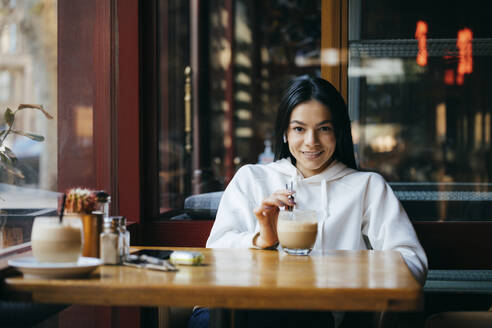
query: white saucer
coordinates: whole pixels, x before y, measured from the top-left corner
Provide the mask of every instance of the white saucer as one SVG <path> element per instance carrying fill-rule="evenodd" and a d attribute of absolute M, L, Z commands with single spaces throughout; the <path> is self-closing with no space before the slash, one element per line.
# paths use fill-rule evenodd
<path fill-rule="evenodd" d="M 18 259 L 10 260 L 9 259 L 8 264 L 13 267 L 22 272 L 25 278 L 42 278 L 46 279 L 51 278 L 73 278 L 86 276 L 103 263 L 99 258 L 83 257 L 79 258 L 78 262 L 70 262 L 72 263 L 64 262 L 60 263 L 50 262 L 41 263 L 36 261 L 34 257 L 26 257 Z"/>

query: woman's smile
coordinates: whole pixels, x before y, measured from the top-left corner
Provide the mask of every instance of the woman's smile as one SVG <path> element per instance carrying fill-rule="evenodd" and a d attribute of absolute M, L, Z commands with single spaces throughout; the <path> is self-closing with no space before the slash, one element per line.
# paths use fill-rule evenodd
<path fill-rule="evenodd" d="M 325 151 L 301 151 L 302 154 L 306 157 L 311 159 L 315 159 L 321 156 L 321 154 Z"/>
<path fill-rule="evenodd" d="M 332 158 L 336 147 L 336 142 L 330 109 L 314 99 L 302 103 L 296 106 L 291 113 L 290 122 L 286 134 L 289 150 L 296 161 L 296 166 L 306 178 L 307 177 L 320 173 L 332 162 Z"/>

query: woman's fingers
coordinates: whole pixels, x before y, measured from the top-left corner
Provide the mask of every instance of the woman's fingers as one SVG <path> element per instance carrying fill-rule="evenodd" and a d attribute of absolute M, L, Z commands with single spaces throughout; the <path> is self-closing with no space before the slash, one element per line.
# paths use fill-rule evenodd
<path fill-rule="evenodd" d="M 281 207 L 292 206 L 296 204 L 291 196 L 295 193 L 293 191 L 287 190 L 279 190 L 266 198 L 261 202 L 260 206 L 255 209 L 254 213 L 259 220 L 265 220 L 267 219 L 272 220 L 277 218 L 279 209 Z"/>
<path fill-rule="evenodd" d="M 277 232 L 277 224 L 279 208 L 286 206 L 292 206 L 296 204 L 291 196 L 295 193 L 289 190 L 279 190 L 262 200 L 261 205 L 254 209 L 254 213 L 258 220 L 260 227 L 260 235 L 257 240 L 260 247 L 273 245 L 278 241 Z"/>
<path fill-rule="evenodd" d="M 295 204 L 293 197 L 289 197 L 295 193 L 293 191 L 285 190 L 279 190 L 263 200 L 261 204 L 261 206 L 265 207 L 272 206 L 278 207 L 291 206 Z"/>
<path fill-rule="evenodd" d="M 259 206 L 265 210 L 269 210 L 273 207 L 277 207 L 291 206 L 296 205 L 292 196 L 294 193 L 294 191 L 286 190 L 279 190 L 262 200 L 264 201 Z"/>

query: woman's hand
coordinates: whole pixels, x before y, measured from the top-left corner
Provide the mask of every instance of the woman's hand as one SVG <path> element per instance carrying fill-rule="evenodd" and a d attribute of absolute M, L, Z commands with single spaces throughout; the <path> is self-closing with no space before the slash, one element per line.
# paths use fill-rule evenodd
<path fill-rule="evenodd" d="M 259 207 L 254 209 L 254 213 L 258 220 L 260 228 L 260 234 L 256 240 L 255 245 L 261 248 L 266 248 L 275 245 L 278 241 L 277 228 L 277 224 L 279 209 L 279 207 L 290 206 L 296 205 L 293 198 L 288 198 L 296 192 L 289 190 L 284 190 L 279 190 L 263 200 Z"/>

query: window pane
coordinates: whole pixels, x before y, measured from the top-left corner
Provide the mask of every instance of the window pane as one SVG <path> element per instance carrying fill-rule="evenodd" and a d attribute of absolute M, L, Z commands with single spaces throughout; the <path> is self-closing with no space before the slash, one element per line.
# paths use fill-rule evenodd
<path fill-rule="evenodd" d="M 223 45 L 226 26 L 220 18 L 225 9 L 223 1 L 215 0 L 216 4 L 211 6 L 210 61 L 211 88 L 210 107 L 211 155 L 210 162 L 212 174 L 222 189 L 229 178 L 224 162 L 227 156 L 233 156 L 234 170 L 245 164 L 259 162 L 259 156 L 265 149 L 265 141 L 272 141 L 276 111 L 284 88 L 292 77 L 304 74 L 320 75 L 321 1 L 313 1 L 308 3 L 296 1 L 235 1 L 233 68 L 234 75 L 233 86 L 234 97 L 232 106 L 234 131 L 232 145 L 225 136 L 226 128 L 232 124 L 227 119 L 227 111 L 230 105 L 226 98 L 227 78 L 225 74 L 227 50 Z M 234 153 L 228 152 L 229 147 L 234 147 Z"/>
<path fill-rule="evenodd" d="M 273 160 L 271 153 L 265 151 L 273 136 L 273 123 L 282 90 L 293 76 L 305 74 L 320 75 L 321 1 L 276 1 L 216 0 L 200 2 L 199 13 L 196 17 L 190 17 L 189 2 L 177 1 L 159 2 L 159 19 L 158 23 L 160 97 L 159 101 L 160 129 L 159 159 L 160 163 L 160 212 L 173 208 L 182 208 L 185 198 L 191 194 L 223 190 L 235 171 L 243 164 L 260 162 L 260 153 L 263 161 Z M 197 74 L 203 82 L 196 93 L 191 92 L 191 103 L 198 112 L 192 112 L 193 131 L 199 130 L 199 136 L 186 134 L 186 110 L 187 84 L 184 72 L 186 66 L 191 66 L 191 54 L 200 46 L 199 64 L 191 74 L 191 82 Z M 193 31 L 190 27 L 194 19 L 198 20 L 198 31 Z M 191 84 L 190 91 L 198 87 Z"/>
<path fill-rule="evenodd" d="M 378 171 L 389 180 L 413 219 L 448 220 L 490 220 L 492 192 L 491 138 L 491 84 L 488 76 L 492 71 L 492 24 L 480 1 L 407 1 L 373 0 L 371 1 L 349 1 L 349 109 L 354 125 L 354 134 L 359 164 L 364 169 Z"/>
<path fill-rule="evenodd" d="M 4 110 L 8 107 L 15 111 L 19 104 L 41 104 L 55 119 L 49 120 L 38 110 L 24 109 L 16 114 L 13 129 L 43 136 L 45 141 L 39 142 L 18 134 L 10 133 L 0 146 L 10 148 L 17 158 L 13 166 L 20 174 L 16 175 L 6 170 L 4 165 L 0 170 L 0 226 L 1 230 L 0 239 L 2 248 L 30 240 L 30 225 L 33 217 L 31 213 L 52 213 L 57 205 L 57 161 L 57 122 L 57 0 L 43 0 L 21 1 L 0 1 L 0 118 L 1 130 L 7 129 L 8 125 L 4 118 Z M 4 139 L 5 133 L 0 139 Z M 8 164 L 4 158 L 4 164 Z"/>
<path fill-rule="evenodd" d="M 189 46 L 190 40 L 189 1 L 171 0 L 171 1 L 157 1 L 157 9 L 159 13 L 157 27 L 157 40 L 159 71 L 159 93 L 158 97 L 159 123 L 159 179 L 160 195 L 159 199 L 161 211 L 166 211 L 173 208 L 182 207 L 185 195 L 189 192 L 190 184 L 190 168 L 191 154 L 185 150 L 185 105 L 184 101 L 185 93 L 185 67 L 190 66 L 190 55 Z"/>

